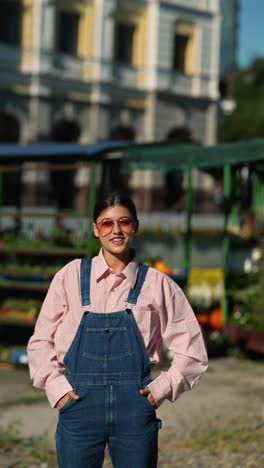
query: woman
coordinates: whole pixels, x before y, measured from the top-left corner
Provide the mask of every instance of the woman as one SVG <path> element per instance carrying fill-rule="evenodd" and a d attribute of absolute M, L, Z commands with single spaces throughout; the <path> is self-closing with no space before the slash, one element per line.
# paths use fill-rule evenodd
<path fill-rule="evenodd" d="M 69 263 L 56 274 L 51 284 L 38 318 L 34 333 L 28 344 L 29 367 L 34 386 L 44 388 L 51 405 L 58 409 L 59 417 L 56 436 L 58 463 L 61 468 L 98 468 L 102 466 L 107 443 L 114 468 L 155 468 L 157 464 L 157 436 L 160 422 L 156 417 L 156 410 L 165 399 L 173 401 L 195 384 L 207 367 L 207 356 L 199 326 L 191 308 L 181 289 L 165 274 L 138 263 L 132 245 L 139 226 L 135 205 L 129 198 L 117 192 L 108 195 L 94 210 L 94 235 L 99 238 L 102 247 L 98 256 L 91 259 L 77 259 Z M 152 381 L 149 364 L 159 361 L 163 343 L 174 353 L 174 358 L 168 371 L 162 373 Z"/>

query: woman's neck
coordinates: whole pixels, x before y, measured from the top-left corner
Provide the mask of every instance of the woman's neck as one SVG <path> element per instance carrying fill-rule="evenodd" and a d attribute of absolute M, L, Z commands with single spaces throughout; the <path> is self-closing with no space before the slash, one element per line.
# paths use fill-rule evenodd
<path fill-rule="evenodd" d="M 117 274 L 123 271 L 130 261 L 131 257 L 131 251 L 128 252 L 127 255 L 122 254 L 120 257 L 112 254 L 108 252 L 103 249 L 103 253 L 105 260 L 110 268 L 114 270 Z"/>

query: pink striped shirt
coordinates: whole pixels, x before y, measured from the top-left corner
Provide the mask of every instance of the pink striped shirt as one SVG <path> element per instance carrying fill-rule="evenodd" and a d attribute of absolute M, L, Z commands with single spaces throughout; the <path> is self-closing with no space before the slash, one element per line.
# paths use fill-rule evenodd
<path fill-rule="evenodd" d="M 130 288 L 134 286 L 137 279 L 138 263 L 135 257 L 120 274 L 110 269 L 104 258 L 102 249 L 98 256 L 93 258 L 91 276 L 91 305 L 82 307 L 81 302 L 80 279 L 80 259 L 74 260 L 66 265 L 54 276 L 38 317 L 34 332 L 28 343 L 28 358 L 31 378 L 34 386 L 45 389 L 50 404 L 54 407 L 59 399 L 73 389 L 64 375 L 63 359 L 76 333 L 84 311 L 103 312 L 111 312 L 131 308 L 143 338 L 149 356 L 152 363 L 159 362 L 163 344 L 173 352 L 174 356 L 169 369 L 160 373 L 148 386 L 159 406 L 165 398 L 173 401 L 184 391 L 190 390 L 207 368 L 207 355 L 199 325 L 195 316 L 187 300 L 180 287 L 166 275 L 150 267 L 136 305 L 126 303 Z"/>

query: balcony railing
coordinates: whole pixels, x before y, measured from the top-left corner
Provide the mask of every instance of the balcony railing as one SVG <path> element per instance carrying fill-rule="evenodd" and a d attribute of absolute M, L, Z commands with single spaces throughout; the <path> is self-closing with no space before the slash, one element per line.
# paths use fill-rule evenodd
<path fill-rule="evenodd" d="M 169 89 L 175 93 L 185 95 L 191 95 L 193 94 L 193 90 L 194 76 L 192 75 L 186 75 L 181 73 L 177 73 L 173 72 L 174 73 L 169 73 Z"/>
<path fill-rule="evenodd" d="M 54 70 L 61 72 L 62 72 L 64 77 L 78 79 L 82 79 L 83 75 L 83 60 L 77 57 L 67 55 L 65 54 L 57 53 L 55 54 L 54 55 L 53 62 L 53 66 Z"/>
<path fill-rule="evenodd" d="M 158 89 L 164 91 L 168 91 L 180 95 L 200 97 L 199 96 L 215 97 L 217 94 L 217 88 L 215 91 L 214 96 L 212 96 L 213 83 L 212 78 L 208 73 L 200 74 L 187 75 L 182 73 L 173 71 L 169 69 L 163 69 L 159 68 L 157 74 L 157 85 Z"/>
<path fill-rule="evenodd" d="M 111 82 L 116 86 L 125 88 L 138 89 L 147 89 L 154 77 L 155 84 L 157 83 L 158 90 L 171 92 L 175 94 L 189 96 L 217 97 L 217 77 L 213 77 L 207 73 L 198 73 L 191 75 L 186 75 L 182 73 L 174 71 L 168 68 L 159 68 L 155 70 L 144 68 L 139 68 L 123 64 L 116 64 L 109 60 L 91 57 L 81 58 L 60 53 L 52 53 L 45 50 L 33 49 L 29 51 L 32 60 L 22 69 L 22 57 L 25 50 L 20 48 L 0 43 L 0 69 L 7 73 L 23 72 L 35 74 L 48 74 L 65 79 L 69 79 L 82 81 Z"/>
<path fill-rule="evenodd" d="M 120 86 L 136 88 L 137 86 L 138 69 L 132 67 L 128 65 L 115 64 L 113 68 L 113 82 L 115 83 L 117 82 Z"/>

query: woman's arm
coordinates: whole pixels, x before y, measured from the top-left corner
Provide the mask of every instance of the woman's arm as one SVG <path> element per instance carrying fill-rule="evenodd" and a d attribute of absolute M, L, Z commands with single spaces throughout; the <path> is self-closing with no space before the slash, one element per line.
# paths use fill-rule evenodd
<path fill-rule="evenodd" d="M 57 402 L 66 394 L 73 389 L 63 374 L 63 367 L 58 361 L 54 342 L 54 338 L 57 328 L 61 322 L 64 313 L 68 307 L 66 294 L 63 285 L 63 268 L 54 276 L 38 317 L 35 328 L 34 333 L 29 340 L 27 348 L 30 376 L 33 380 L 33 385 L 38 388 L 44 388 L 51 406 L 55 407 Z"/>
<path fill-rule="evenodd" d="M 201 376 L 206 370 L 208 366 L 208 361 L 207 354 L 203 338 L 199 324 L 189 303 L 181 289 L 178 288 L 170 297 L 163 309 L 158 312 L 160 317 L 161 331 L 164 343 L 169 350 L 173 352 L 174 356 L 170 367 L 167 371 L 163 372 L 152 382 L 148 386 L 156 402 L 158 407 L 164 399 L 175 400 L 184 392 L 190 390 L 198 381 Z"/>

